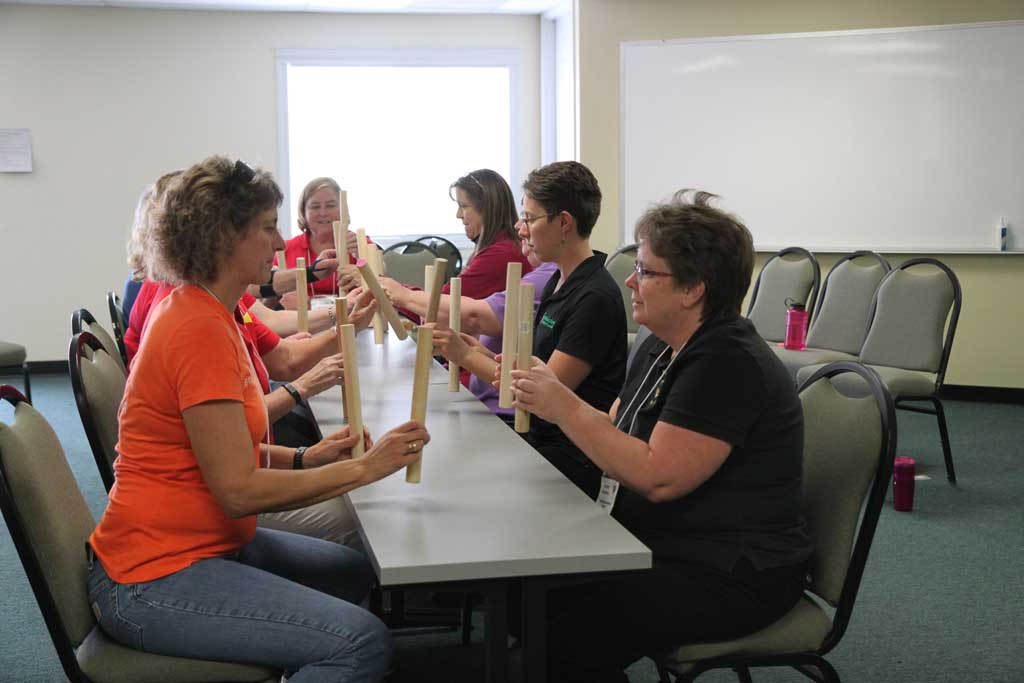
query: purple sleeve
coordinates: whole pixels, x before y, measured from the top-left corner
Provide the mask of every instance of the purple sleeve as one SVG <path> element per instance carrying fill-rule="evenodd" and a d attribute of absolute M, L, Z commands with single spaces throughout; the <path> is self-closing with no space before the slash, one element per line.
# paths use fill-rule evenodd
<path fill-rule="evenodd" d="M 489 305 L 499 321 L 503 319 L 506 301 L 506 295 L 504 289 L 487 297 L 484 301 Z"/>

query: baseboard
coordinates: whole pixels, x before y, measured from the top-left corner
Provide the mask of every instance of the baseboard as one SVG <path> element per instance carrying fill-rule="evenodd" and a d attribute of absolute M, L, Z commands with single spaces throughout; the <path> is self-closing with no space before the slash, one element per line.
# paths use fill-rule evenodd
<path fill-rule="evenodd" d="M 62 374 L 67 375 L 69 371 L 67 360 L 62 361 L 53 360 L 49 361 L 28 361 L 29 370 L 31 374 Z"/>
<path fill-rule="evenodd" d="M 942 388 L 939 395 L 943 399 L 969 401 L 1018 404 L 1024 404 L 1024 389 L 1018 388 L 990 387 L 963 385 L 951 385 L 945 384 Z"/>

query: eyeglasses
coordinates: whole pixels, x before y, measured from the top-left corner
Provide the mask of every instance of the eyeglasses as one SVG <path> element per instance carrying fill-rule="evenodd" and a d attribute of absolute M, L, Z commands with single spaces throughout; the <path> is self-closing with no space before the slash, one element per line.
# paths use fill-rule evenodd
<path fill-rule="evenodd" d="M 647 277 L 671 277 L 672 273 L 646 269 L 639 261 L 635 261 L 634 270 L 637 276 L 637 280 L 641 281 Z"/>
<path fill-rule="evenodd" d="M 558 214 L 542 214 L 532 217 L 525 213 L 518 215 L 518 222 L 526 224 L 528 227 L 538 220 L 542 218 L 548 218 Z"/>

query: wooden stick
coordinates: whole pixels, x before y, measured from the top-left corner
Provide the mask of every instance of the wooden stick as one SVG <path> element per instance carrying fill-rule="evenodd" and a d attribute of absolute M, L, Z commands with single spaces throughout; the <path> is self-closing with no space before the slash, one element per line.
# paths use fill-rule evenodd
<path fill-rule="evenodd" d="M 378 303 L 379 309 L 391 325 L 399 339 L 403 340 L 408 336 L 401 319 L 366 259 L 360 259 L 356 265 L 370 290 Z"/>
<path fill-rule="evenodd" d="M 447 260 L 442 258 L 436 258 L 431 273 L 428 305 L 425 323 L 431 323 L 436 322 L 442 288 L 447 266 Z"/>
<path fill-rule="evenodd" d="M 308 300 L 307 281 L 306 265 L 305 258 L 298 258 L 296 264 L 296 283 L 298 326 L 298 331 L 307 334 L 309 330 L 308 317 L 309 304 Z"/>
<path fill-rule="evenodd" d="M 519 295 L 522 266 L 521 262 L 511 262 L 507 264 L 506 281 L 506 298 L 503 322 L 502 355 L 498 405 L 502 408 L 512 408 L 511 372 L 513 363 L 516 356 L 518 337 L 519 303 Z"/>
<path fill-rule="evenodd" d="M 411 419 L 425 424 L 430 371 L 432 360 L 432 336 L 429 329 L 421 328 L 417 335 L 417 349 L 414 378 L 411 413 Z M 406 472 L 406 481 L 410 483 L 419 483 L 421 479 L 421 460 L 408 465 Z"/>
<path fill-rule="evenodd" d="M 341 326 L 342 335 L 341 340 L 343 349 L 345 369 L 344 374 L 345 401 L 347 406 L 349 433 L 357 437 L 357 441 L 352 450 L 352 458 L 359 458 L 364 455 L 363 428 L 355 335 L 355 327 L 351 324 L 346 324 Z"/>
<path fill-rule="evenodd" d="M 287 268 L 285 251 L 281 250 L 276 252 L 277 264 L 278 268 L 283 270 Z"/>
<path fill-rule="evenodd" d="M 341 221 L 346 234 L 350 223 L 350 218 L 349 209 L 347 201 L 347 190 L 341 190 L 339 194 L 339 205 Z"/>
<path fill-rule="evenodd" d="M 459 335 L 461 328 L 461 277 L 454 277 L 450 280 L 449 309 L 449 325 L 454 335 Z M 453 361 L 449 361 L 449 392 L 458 392 L 460 387 L 460 368 L 458 364 Z"/>
<path fill-rule="evenodd" d="M 534 293 L 534 286 L 530 284 L 521 284 L 519 292 L 519 312 L 518 317 L 519 323 L 517 344 L 518 348 L 516 365 L 518 369 L 530 369 L 533 343 Z M 530 413 L 520 408 L 515 409 L 515 431 L 519 433 L 527 433 L 530 428 Z"/>
<path fill-rule="evenodd" d="M 344 348 L 342 342 L 342 327 L 348 324 L 347 299 L 338 296 L 335 301 L 336 335 L 338 352 L 344 354 Z M 344 383 L 340 386 L 341 390 L 343 415 L 347 420 L 348 410 L 346 399 L 345 386 Z"/>
<path fill-rule="evenodd" d="M 359 227 L 356 231 L 357 247 L 357 259 L 369 260 L 368 253 L 368 242 L 365 229 Z M 360 286 L 365 287 L 366 285 L 365 280 L 361 278 Z"/>
<path fill-rule="evenodd" d="M 429 303 L 431 291 L 431 287 L 434 280 L 434 272 L 435 268 L 434 265 L 430 264 L 425 266 L 424 284 L 423 288 L 427 295 Z M 426 315 L 421 316 L 421 324 L 426 322 Z"/>

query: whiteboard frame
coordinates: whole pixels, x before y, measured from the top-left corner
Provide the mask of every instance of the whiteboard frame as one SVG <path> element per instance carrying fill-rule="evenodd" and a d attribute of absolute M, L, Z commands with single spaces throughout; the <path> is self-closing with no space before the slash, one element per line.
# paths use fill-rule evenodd
<path fill-rule="evenodd" d="M 833 37 L 868 36 L 934 31 L 993 28 L 1014 26 L 1024 28 L 1024 20 L 1001 21 L 864 29 L 737 35 L 725 35 L 688 38 L 620 41 L 619 50 L 619 225 L 620 245 L 633 243 L 632 226 L 626 226 L 626 137 L 625 133 L 626 117 L 626 88 L 625 63 L 627 50 L 632 47 L 663 45 L 703 44 L 722 42 L 734 42 Z M 942 248 L 894 249 L 865 245 L 861 248 L 889 254 L 946 254 L 1001 255 L 1024 254 L 1024 225 L 1015 226 L 1018 233 L 1013 243 L 1018 249 L 1003 251 L 996 249 L 958 249 Z M 801 246 L 815 253 L 847 253 L 851 250 L 810 245 L 774 244 L 755 244 L 755 252 L 774 252 L 790 246 Z"/>

